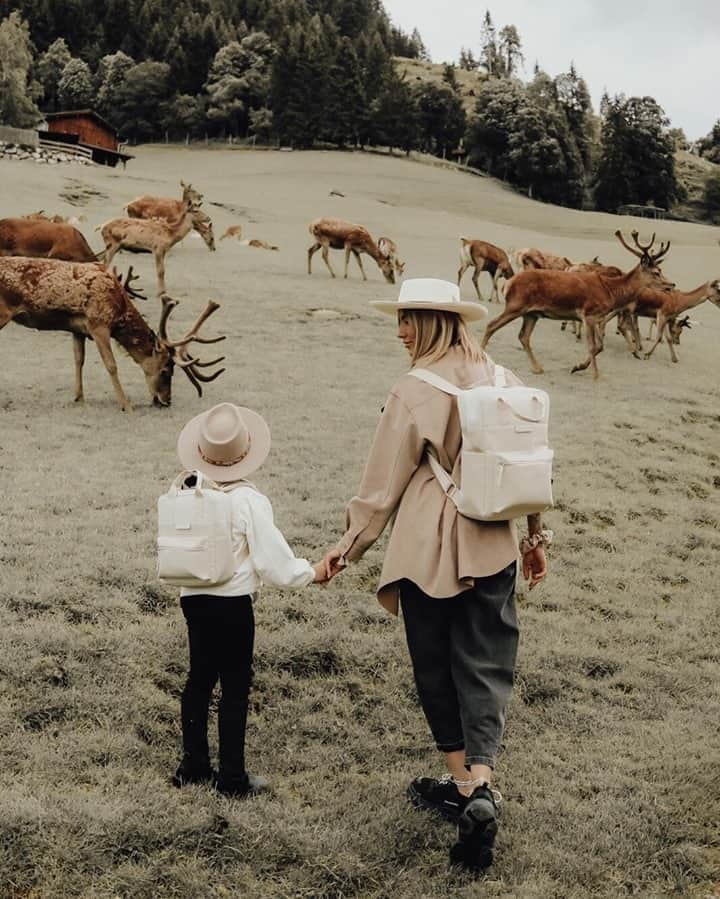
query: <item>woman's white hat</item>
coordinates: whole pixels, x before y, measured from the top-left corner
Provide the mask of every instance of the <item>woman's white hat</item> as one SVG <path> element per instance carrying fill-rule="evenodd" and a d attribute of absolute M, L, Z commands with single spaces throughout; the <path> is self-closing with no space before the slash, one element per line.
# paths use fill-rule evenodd
<path fill-rule="evenodd" d="M 214 480 L 224 482 L 238 480 L 250 474 L 262 465 L 269 453 L 271 442 L 269 427 L 263 418 L 252 410 L 229 403 L 222 403 L 193 418 L 185 426 L 178 437 L 177 451 L 181 464 L 185 469 L 198 470 Z"/>
<path fill-rule="evenodd" d="M 468 320 L 478 320 L 489 315 L 486 307 L 475 301 L 461 301 L 459 287 L 455 284 L 445 280 L 430 278 L 406 279 L 401 286 L 400 293 L 397 301 L 372 301 L 370 305 L 385 313 L 394 315 L 400 310 L 429 310 L 453 312 Z"/>

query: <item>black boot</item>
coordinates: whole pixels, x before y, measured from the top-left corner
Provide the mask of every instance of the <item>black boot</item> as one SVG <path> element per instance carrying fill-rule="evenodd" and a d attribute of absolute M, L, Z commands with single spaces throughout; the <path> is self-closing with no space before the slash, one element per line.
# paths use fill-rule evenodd
<path fill-rule="evenodd" d="M 482 871 L 491 865 L 493 860 L 493 848 L 497 832 L 497 805 L 489 785 L 483 784 L 475 789 L 469 798 L 458 820 L 458 840 L 450 850 L 450 863 L 458 864 L 475 871 Z"/>
<path fill-rule="evenodd" d="M 175 773 L 171 779 L 172 786 L 181 787 L 188 784 L 206 784 L 214 786 L 217 780 L 217 775 L 211 766 L 208 757 L 200 758 L 191 756 L 185 753 Z"/>

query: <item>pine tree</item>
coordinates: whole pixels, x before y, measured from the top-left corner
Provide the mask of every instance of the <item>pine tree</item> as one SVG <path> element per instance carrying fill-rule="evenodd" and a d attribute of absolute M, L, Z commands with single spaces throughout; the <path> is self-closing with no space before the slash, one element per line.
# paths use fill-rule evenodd
<path fill-rule="evenodd" d="M 330 81 L 332 88 L 326 101 L 328 105 L 328 116 L 330 124 L 330 139 L 341 146 L 359 142 L 360 136 L 364 131 L 364 123 L 367 116 L 367 103 L 364 90 L 362 69 L 354 47 L 348 36 L 341 39 L 335 63 L 331 70 Z"/>
<path fill-rule="evenodd" d="M 502 73 L 506 77 L 513 76 L 517 72 L 519 65 L 524 62 L 521 41 L 517 28 L 513 25 L 506 25 L 501 29 L 497 46 L 497 53 L 498 73 Z"/>
<path fill-rule="evenodd" d="M 499 54 L 497 38 L 495 27 L 489 10 L 486 10 L 482 27 L 480 44 L 481 48 L 479 63 L 490 76 L 500 76 L 504 74 L 502 64 L 502 60 Z"/>
<path fill-rule="evenodd" d="M 390 68 L 382 90 L 373 105 L 371 126 L 375 143 L 389 146 L 391 153 L 394 148 L 401 148 L 408 153 L 417 145 L 419 134 L 419 125 L 417 104 L 405 78 L 398 75 L 394 68 Z"/>

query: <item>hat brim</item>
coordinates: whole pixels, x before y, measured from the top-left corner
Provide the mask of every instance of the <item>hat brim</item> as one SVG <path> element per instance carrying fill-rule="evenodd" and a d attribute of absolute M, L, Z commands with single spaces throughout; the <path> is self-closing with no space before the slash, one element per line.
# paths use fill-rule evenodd
<path fill-rule="evenodd" d="M 432 300 L 425 301 L 421 300 L 410 300 L 406 301 L 371 301 L 370 305 L 382 312 L 393 316 L 400 310 L 429 311 L 441 311 L 454 313 L 469 321 L 479 320 L 487 317 L 488 311 L 486 307 L 478 302 L 472 301 L 450 302 L 445 303 Z"/>
<path fill-rule="evenodd" d="M 271 446 L 271 438 L 269 426 L 258 413 L 245 407 L 237 406 L 250 435 L 250 448 L 247 455 L 241 461 L 228 466 L 214 465 L 203 458 L 200 452 L 199 443 L 202 421 L 206 413 L 196 416 L 185 425 L 178 438 L 177 454 L 184 469 L 197 470 L 214 480 L 222 482 L 238 480 L 250 474 L 260 467 L 267 457 Z"/>

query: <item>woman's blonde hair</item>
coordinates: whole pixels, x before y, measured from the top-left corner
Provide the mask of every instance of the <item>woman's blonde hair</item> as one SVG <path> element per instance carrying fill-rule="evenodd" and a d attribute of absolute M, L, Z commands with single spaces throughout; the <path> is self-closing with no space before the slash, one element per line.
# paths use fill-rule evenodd
<path fill-rule="evenodd" d="M 427 364 L 437 361 L 445 355 L 451 347 L 459 346 L 468 360 L 475 362 L 483 361 L 484 354 L 474 337 L 471 336 L 466 323 L 458 313 L 434 310 L 407 310 L 398 311 L 398 317 L 405 316 L 415 329 L 416 336 L 411 358 L 413 367 L 420 360 Z"/>

